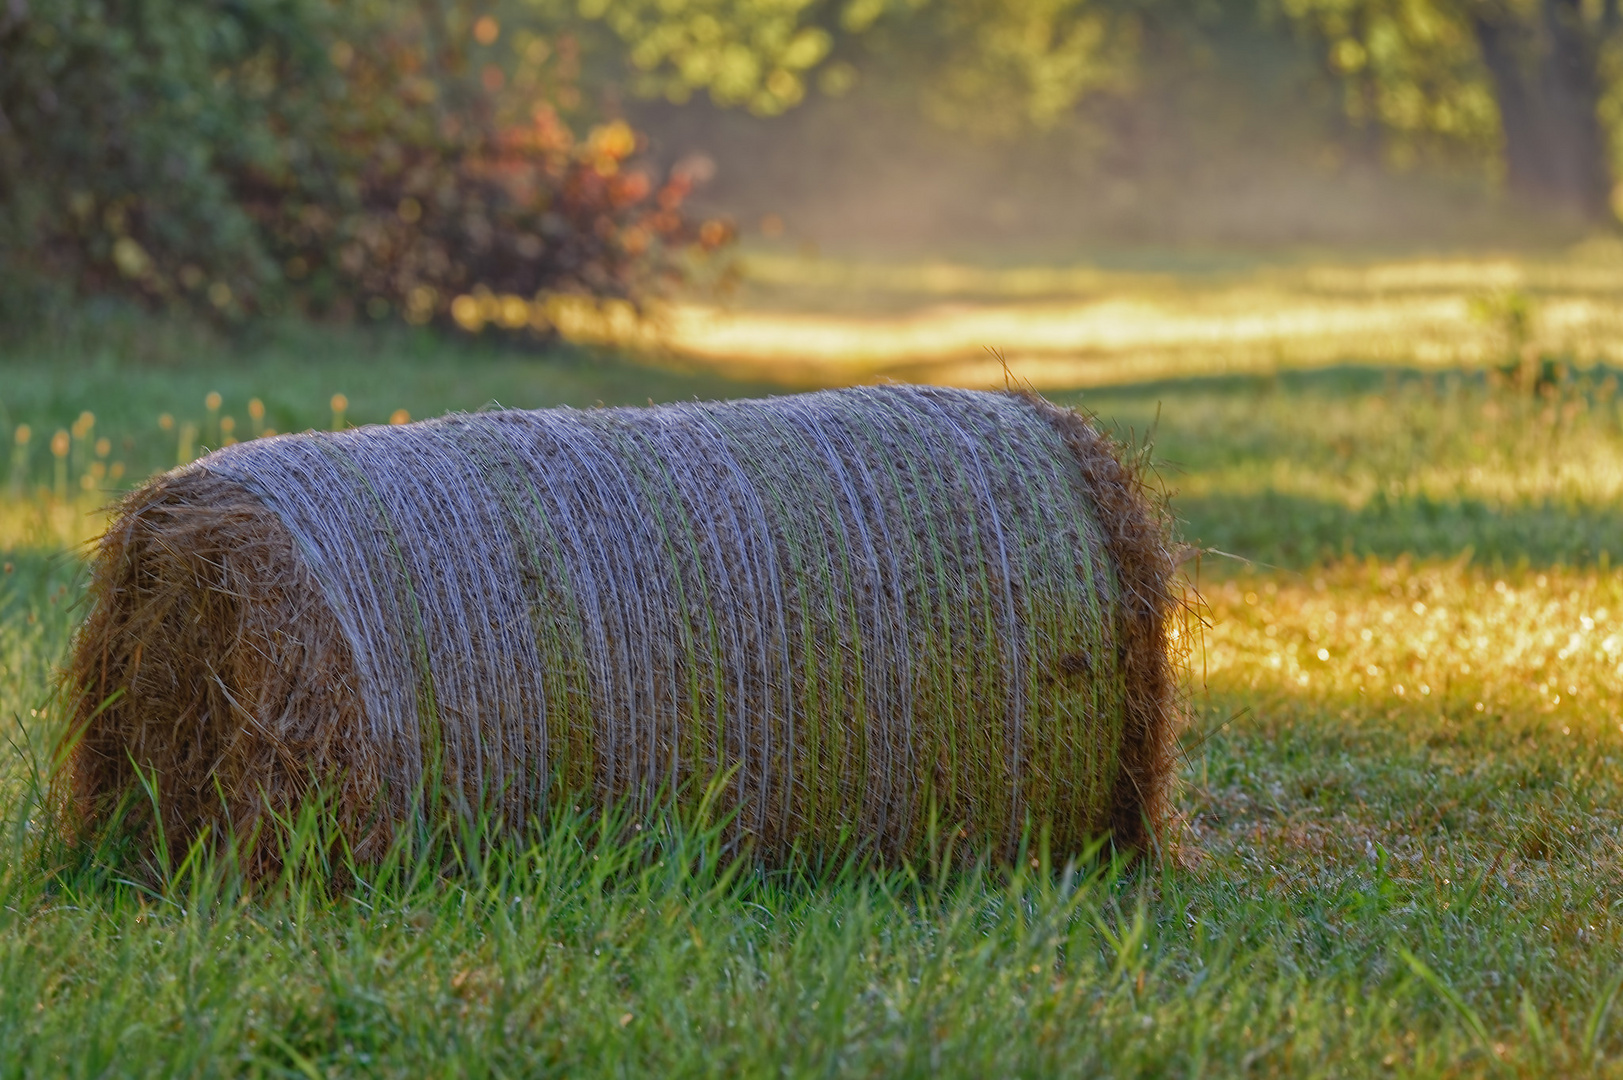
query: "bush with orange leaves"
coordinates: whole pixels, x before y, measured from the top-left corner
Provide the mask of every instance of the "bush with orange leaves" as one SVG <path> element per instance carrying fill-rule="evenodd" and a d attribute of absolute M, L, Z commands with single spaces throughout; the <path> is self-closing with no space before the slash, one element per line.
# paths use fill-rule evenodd
<path fill-rule="evenodd" d="M 552 42 L 533 36 L 511 75 L 486 50 L 501 32 L 493 17 L 482 18 L 460 37 L 425 8 L 414 18 L 393 18 L 389 33 L 369 36 L 362 48 L 340 41 L 331 52 L 347 89 L 326 112 L 340 168 L 312 176 L 302 171 L 243 177 L 243 200 L 304 307 L 313 312 L 403 317 L 411 323 L 552 333 L 535 298 L 560 292 L 635 300 L 680 274 L 674 254 L 691 247 L 714 249 L 731 240 L 731 229 L 719 222 L 694 223 L 682 206 L 703 170 L 680 164 L 659 181 L 636 165 L 640 136 L 621 120 L 598 125 L 580 140 L 552 102 L 578 102 L 578 45 L 565 33 Z M 471 315 L 465 308 L 471 296 L 486 298 Z"/>
<path fill-rule="evenodd" d="M 703 167 L 681 162 L 659 180 L 635 162 L 642 139 L 622 120 L 604 123 L 579 140 L 552 104 L 531 105 L 528 115 L 511 116 L 489 66 L 476 83 L 442 70 L 433 91 L 422 91 L 422 52 L 399 46 L 372 58 L 348 57 L 346 76 L 365 89 L 360 102 L 383 100 L 391 92 L 428 98 L 417 113 L 377 125 L 363 106 L 338 141 L 353 164 L 341 183 L 314 199 L 299 179 L 245 184 L 246 203 L 290 280 L 311 310 L 386 316 L 396 312 L 412 323 L 551 333 L 535 297 L 561 293 L 636 300 L 681 274 L 675 254 L 690 247 L 712 250 L 730 242 L 733 230 L 723 222 L 693 222 L 683 211 L 684 200 L 704 175 Z M 456 299 L 472 295 L 510 298 L 477 318 L 452 317 Z"/>
<path fill-rule="evenodd" d="M 166 23 L 121 8 L 97 17 L 90 0 L 66 0 L 62 6 L 20 5 L 0 25 L 0 192 L 22 191 L 8 202 L 29 212 L 0 215 L 0 270 L 59 281 L 82 293 L 122 293 L 154 306 L 185 306 L 226 322 L 277 311 L 454 326 L 453 300 L 473 293 L 522 299 L 478 323 L 551 332 L 531 315 L 538 294 L 570 293 L 637 300 L 679 272 L 681 250 L 722 246 L 732 235 L 725 224 L 691 222 L 682 207 L 701 170 L 679 166 L 660 178 L 637 166 L 640 137 L 621 121 L 602 122 L 581 139 L 580 45 L 568 34 L 514 33 L 496 49 L 501 28 L 492 15 L 472 20 L 466 5 L 417 2 L 343 9 L 314 0 L 251 0 L 206 16 L 193 12 L 165 37 Z M 97 19 L 138 23 L 162 55 L 110 51 L 121 38 Z M 74 57 L 86 57 L 96 80 L 72 78 Z M 174 84 L 154 96 L 150 67 Z"/>

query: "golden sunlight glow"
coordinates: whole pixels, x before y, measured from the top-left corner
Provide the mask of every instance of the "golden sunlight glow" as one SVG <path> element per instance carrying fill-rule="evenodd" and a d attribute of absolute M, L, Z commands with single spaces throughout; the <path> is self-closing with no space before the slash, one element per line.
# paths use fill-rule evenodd
<path fill-rule="evenodd" d="M 1433 714 L 1536 715 L 1571 730 L 1616 728 L 1623 694 L 1623 579 L 1616 574 L 1553 569 L 1502 575 L 1452 564 L 1417 566 L 1402 560 L 1381 566 L 1348 561 L 1296 582 L 1264 577 L 1227 580 L 1204 589 L 1207 628 L 1192 660 L 1197 702 L 1202 691 L 1244 693 L 1266 712 L 1271 697 L 1305 698 L 1329 707 L 1357 705 L 1360 710 L 1423 710 Z"/>
<path fill-rule="evenodd" d="M 1623 362 L 1623 252 L 1598 248 L 1579 257 L 1548 263 L 1499 259 L 1407 262 L 1262 270 L 1207 279 L 1074 268 L 993 269 L 943 264 L 908 266 L 860 265 L 768 255 L 745 255 L 739 266 L 750 301 L 739 309 L 693 300 L 651 305 L 641 316 L 624 305 L 557 296 L 544 301 L 549 322 L 568 340 L 664 354 L 720 374 L 796 387 L 862 382 L 888 377 L 971 386 L 1000 385 L 1006 363 L 1014 379 L 1041 388 L 1076 387 L 1171 377 L 1313 368 L 1355 361 L 1436 368 L 1498 364 L 1524 351 L 1561 355 L 1580 363 Z M 835 294 L 837 315 L 771 309 L 775 295 L 804 295 L 807 290 Z M 472 331 L 496 316 L 453 305 L 452 317 Z M 1526 331 L 1514 328 L 1505 312 L 1526 308 Z"/>

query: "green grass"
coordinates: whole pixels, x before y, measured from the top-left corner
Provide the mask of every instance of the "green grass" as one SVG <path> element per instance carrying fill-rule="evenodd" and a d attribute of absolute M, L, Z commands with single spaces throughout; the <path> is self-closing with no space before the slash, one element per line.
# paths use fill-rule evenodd
<path fill-rule="evenodd" d="M 221 415 L 233 417 L 238 438 L 249 432 L 248 401 L 258 397 L 265 405 L 265 423 L 282 432 L 331 425 L 330 397 L 341 392 L 349 399 L 348 423 L 383 423 L 401 407 L 417 418 L 496 406 L 534 408 L 561 405 L 629 404 L 766 392 L 759 386 L 641 366 L 567 347 L 531 352 L 473 341 L 448 344 L 424 332 L 395 329 L 371 332 L 290 325 L 261 328 L 253 337 L 235 342 L 173 328 L 149 360 L 112 329 L 79 340 L 58 338 L 0 352 L 0 438 L 0 468 L 18 423 L 34 428 L 29 484 L 50 484 L 48 441 L 54 429 L 68 429 L 85 410 L 96 416 L 96 434 L 111 438 L 114 458 L 125 460 L 132 479 L 175 464 L 179 423 L 195 423 L 202 448 L 209 420 L 204 400 L 211 391 L 222 395 Z M 167 413 L 178 426 L 163 432 L 157 423 Z"/>
<path fill-rule="evenodd" d="M 1094 410 L 1128 438 L 1151 433 L 1164 484 L 1178 493 L 1174 506 L 1191 541 L 1268 565 L 1298 568 L 1349 556 L 1449 558 L 1468 553 L 1481 566 L 1609 565 L 1623 557 L 1623 407 L 1616 375 L 1602 368 L 1556 371 L 1557 380 L 1533 395 L 1516 391 L 1483 374 L 1422 374 L 1390 369 L 1347 367 L 1319 373 L 1169 383 L 1054 397 Z"/>
<path fill-rule="evenodd" d="M 17 748 L 4 765 L 7 837 L 0 841 L 0 1075 L 1132 1075 L 1377 1075 L 1622 1074 L 1623 872 L 1623 576 L 1617 572 L 1619 412 L 1603 374 L 1583 375 L 1541 398 L 1471 380 L 1347 369 L 1292 378 L 1174 383 L 1091 392 L 1080 399 L 1126 433 L 1151 426 L 1189 536 L 1254 561 L 1200 560 L 1207 626 L 1193 662 L 1193 721 L 1181 767 L 1180 822 L 1164 852 L 1132 869 L 1096 860 L 1069 871 L 1042 860 L 1007 871 L 810 868 L 771 872 L 723 856 L 703 823 L 659 821 L 616 833 L 592 807 L 540 834 L 423 839 L 399 868 L 333 874 L 319 866 L 320 819 L 295 822 L 288 870 L 248 895 L 230 870 L 201 858 L 182 869 L 47 843 L 29 797 L 49 731 L 50 674 L 70 635 L 80 564 L 46 535 L 13 533 L 0 586 L 0 716 Z M 169 462 L 155 414 L 204 420 L 203 394 L 217 389 L 240 420 L 249 395 L 287 409 L 281 428 L 327 425 L 331 393 L 346 392 L 357 422 L 499 401 L 525 406 L 753 392 L 588 358 L 432 350 L 413 340 L 355 336 L 324 352 L 271 342 L 237 364 L 67 362 L 50 355 L 6 361 L 9 422 L 64 426 L 89 408 L 100 432 L 131 438 L 130 473 Z"/>

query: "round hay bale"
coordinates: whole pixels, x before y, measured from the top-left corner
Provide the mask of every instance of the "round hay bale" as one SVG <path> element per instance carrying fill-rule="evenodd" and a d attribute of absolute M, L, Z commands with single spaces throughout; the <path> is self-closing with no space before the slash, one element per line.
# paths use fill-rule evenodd
<path fill-rule="evenodd" d="M 659 798 L 696 799 L 715 777 L 732 832 L 766 854 L 863 846 L 884 854 L 918 854 L 934 821 L 1007 859 L 1026 828 L 1047 829 L 1055 854 L 1075 852 L 1105 832 L 1134 847 L 1162 817 L 1177 700 L 1169 643 L 1173 564 L 1164 520 L 1112 443 L 1076 414 L 1029 395 L 893 386 L 746 401 L 637 408 L 489 412 L 397 426 L 276 437 L 232 446 L 154 480 L 128 497 L 94 557 L 90 610 L 66 672 L 72 708 L 63 778 L 87 821 L 98 821 L 136 783 L 135 764 L 156 780 L 167 835 L 181 842 L 208 825 L 250 829 L 322 785 L 358 851 L 375 853 L 413 814 L 490 813 L 510 823 L 539 818 L 564 797 L 645 808 Z"/>

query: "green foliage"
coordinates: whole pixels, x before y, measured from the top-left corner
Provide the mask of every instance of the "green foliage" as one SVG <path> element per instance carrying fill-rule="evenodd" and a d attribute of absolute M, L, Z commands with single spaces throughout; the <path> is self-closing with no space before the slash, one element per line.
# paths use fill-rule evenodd
<path fill-rule="evenodd" d="M 1086 94 L 1125 86 L 1135 50 L 1135 22 L 1125 10 L 1099 0 L 810 0 L 709 0 L 679 5 L 646 0 L 588 0 L 579 9 L 586 18 L 600 20 L 624 43 L 635 91 L 681 101 L 701 89 L 720 105 L 743 105 L 759 115 L 776 115 L 801 103 L 813 83 L 835 97 L 849 89 L 863 68 L 881 78 L 911 83 L 928 115 L 948 126 L 1005 135 L 1057 125 Z"/>
<path fill-rule="evenodd" d="M 1465 0 L 1280 0 L 1283 12 L 1301 28 L 1343 89 L 1345 117 L 1391 164 L 1407 168 L 1425 155 L 1490 165 L 1515 195 L 1594 221 L 1610 221 L 1618 212 L 1613 188 L 1621 147 L 1617 98 L 1623 46 L 1618 4 L 1610 1 L 1591 5 L 1576 0 L 1476 3 Z"/>
<path fill-rule="evenodd" d="M 11 3 L 0 21 L 0 180 L 5 252 L 13 274 L 23 269 L 63 278 L 86 292 L 122 290 L 157 299 L 178 292 L 182 267 L 195 267 L 202 285 L 224 299 L 252 297 L 278 276 L 275 264 L 232 188 L 232 175 L 246 169 L 276 170 L 312 150 L 297 137 L 308 126 L 308 105 L 337 86 L 321 40 L 330 19 L 327 5 L 311 0 L 250 0 L 230 6 L 167 0 L 138 4 L 66 0 L 58 3 Z M 275 91 L 287 83 L 306 88 L 292 101 Z"/>
<path fill-rule="evenodd" d="M 580 140 L 553 102 L 578 104 L 578 44 L 566 33 L 549 40 L 532 34 L 504 60 L 493 48 L 501 36 L 500 22 L 488 16 L 473 20 L 462 5 L 445 15 L 427 4 L 357 26 L 330 46 L 331 63 L 341 71 L 344 94 L 325 108 L 326 167 L 253 173 L 239 186 L 287 277 L 311 304 L 360 303 L 374 319 L 397 309 L 413 324 L 455 318 L 465 326 L 485 321 L 544 330 L 526 311 L 516 318 L 474 319 L 454 311 L 456 299 L 475 291 L 524 298 L 557 291 L 632 298 L 652 284 L 654 274 L 675 272 L 662 254 L 689 245 L 716 246 L 727 238 L 724 229 L 699 230 L 679 212 L 697 174 L 680 167 L 661 183 L 631 164 L 640 138 L 621 120 L 596 127 Z"/>
<path fill-rule="evenodd" d="M 1497 4 L 1442 0 L 1288 0 L 1236 7 L 1164 0 L 1136 4 L 1113 0 L 705 0 L 681 5 L 642 0 L 589 0 L 580 11 L 617 35 L 633 64 L 632 91 L 681 101 L 703 89 L 717 102 L 771 116 L 796 106 L 814 83 L 837 95 L 862 77 L 918 101 L 925 116 L 948 128 L 1006 137 L 1059 129 L 1099 144 L 1098 107 L 1125 100 L 1149 105 L 1146 116 L 1101 125 L 1122 144 L 1105 150 L 1134 152 L 1132 128 L 1151 123 L 1157 101 L 1228 128 L 1226 95 L 1267 69 L 1310 67 L 1293 87 L 1252 86 L 1244 108 L 1278 114 L 1283 93 L 1293 114 L 1322 93 L 1339 97 L 1339 109 L 1313 112 L 1320 129 L 1309 140 L 1339 144 L 1317 157 L 1407 169 L 1420 165 L 1487 175 L 1534 203 L 1602 221 L 1610 186 L 1603 124 L 1618 131 L 1620 43 L 1617 4 L 1585 5 L 1573 0 Z M 1181 92 L 1193 72 L 1201 91 Z"/>
<path fill-rule="evenodd" d="M 1499 147 L 1499 114 L 1468 20 L 1451 0 L 1279 0 L 1283 12 L 1303 29 L 1310 46 L 1340 84 L 1344 114 L 1352 127 L 1381 148 L 1391 163 L 1408 167 L 1427 154 L 1478 163 L 1491 160 Z"/>
<path fill-rule="evenodd" d="M 943 126 L 1008 137 L 1029 130 L 1048 130 L 1070 119 L 1079 103 L 1093 95 L 1125 91 L 1131 86 L 1138 52 L 1139 22 L 1129 11 L 1099 0 L 946 0 L 926 9 L 893 31 L 892 41 L 905 43 L 916 66 L 931 65 L 933 71 L 923 84 L 923 104 L 928 115 Z"/>
<path fill-rule="evenodd" d="M 658 93 L 680 102 L 696 89 L 705 89 L 719 105 L 745 105 L 760 115 L 772 115 L 798 104 L 806 93 L 805 77 L 828 56 L 833 40 L 830 32 L 818 23 L 824 12 L 819 0 L 708 0 L 680 5 L 643 0 L 584 0 L 579 9 L 585 18 L 601 20 L 625 45 L 626 57 L 634 72 L 632 88 L 646 94 Z"/>
<path fill-rule="evenodd" d="M 577 43 L 566 34 L 549 41 L 533 35 L 503 64 L 492 49 L 500 24 L 472 19 L 469 5 L 339 6 L 320 0 L 253 0 L 231 5 L 123 4 L 70 0 L 38 9 L 13 3 L 0 31 L 0 186 L 10 270 L 64 280 L 83 293 L 122 292 L 157 305 L 185 304 L 226 320 L 285 309 L 381 317 L 393 311 L 414 322 L 449 320 L 453 299 L 477 287 L 527 298 L 541 291 L 634 296 L 673 269 L 663 253 L 700 242 L 699 231 L 680 212 L 695 176 L 681 171 L 660 182 L 632 166 L 639 138 L 623 124 L 609 124 L 578 140 L 568 118 L 582 119 Z M 703 238 L 709 247 L 726 240 L 714 227 Z"/>

